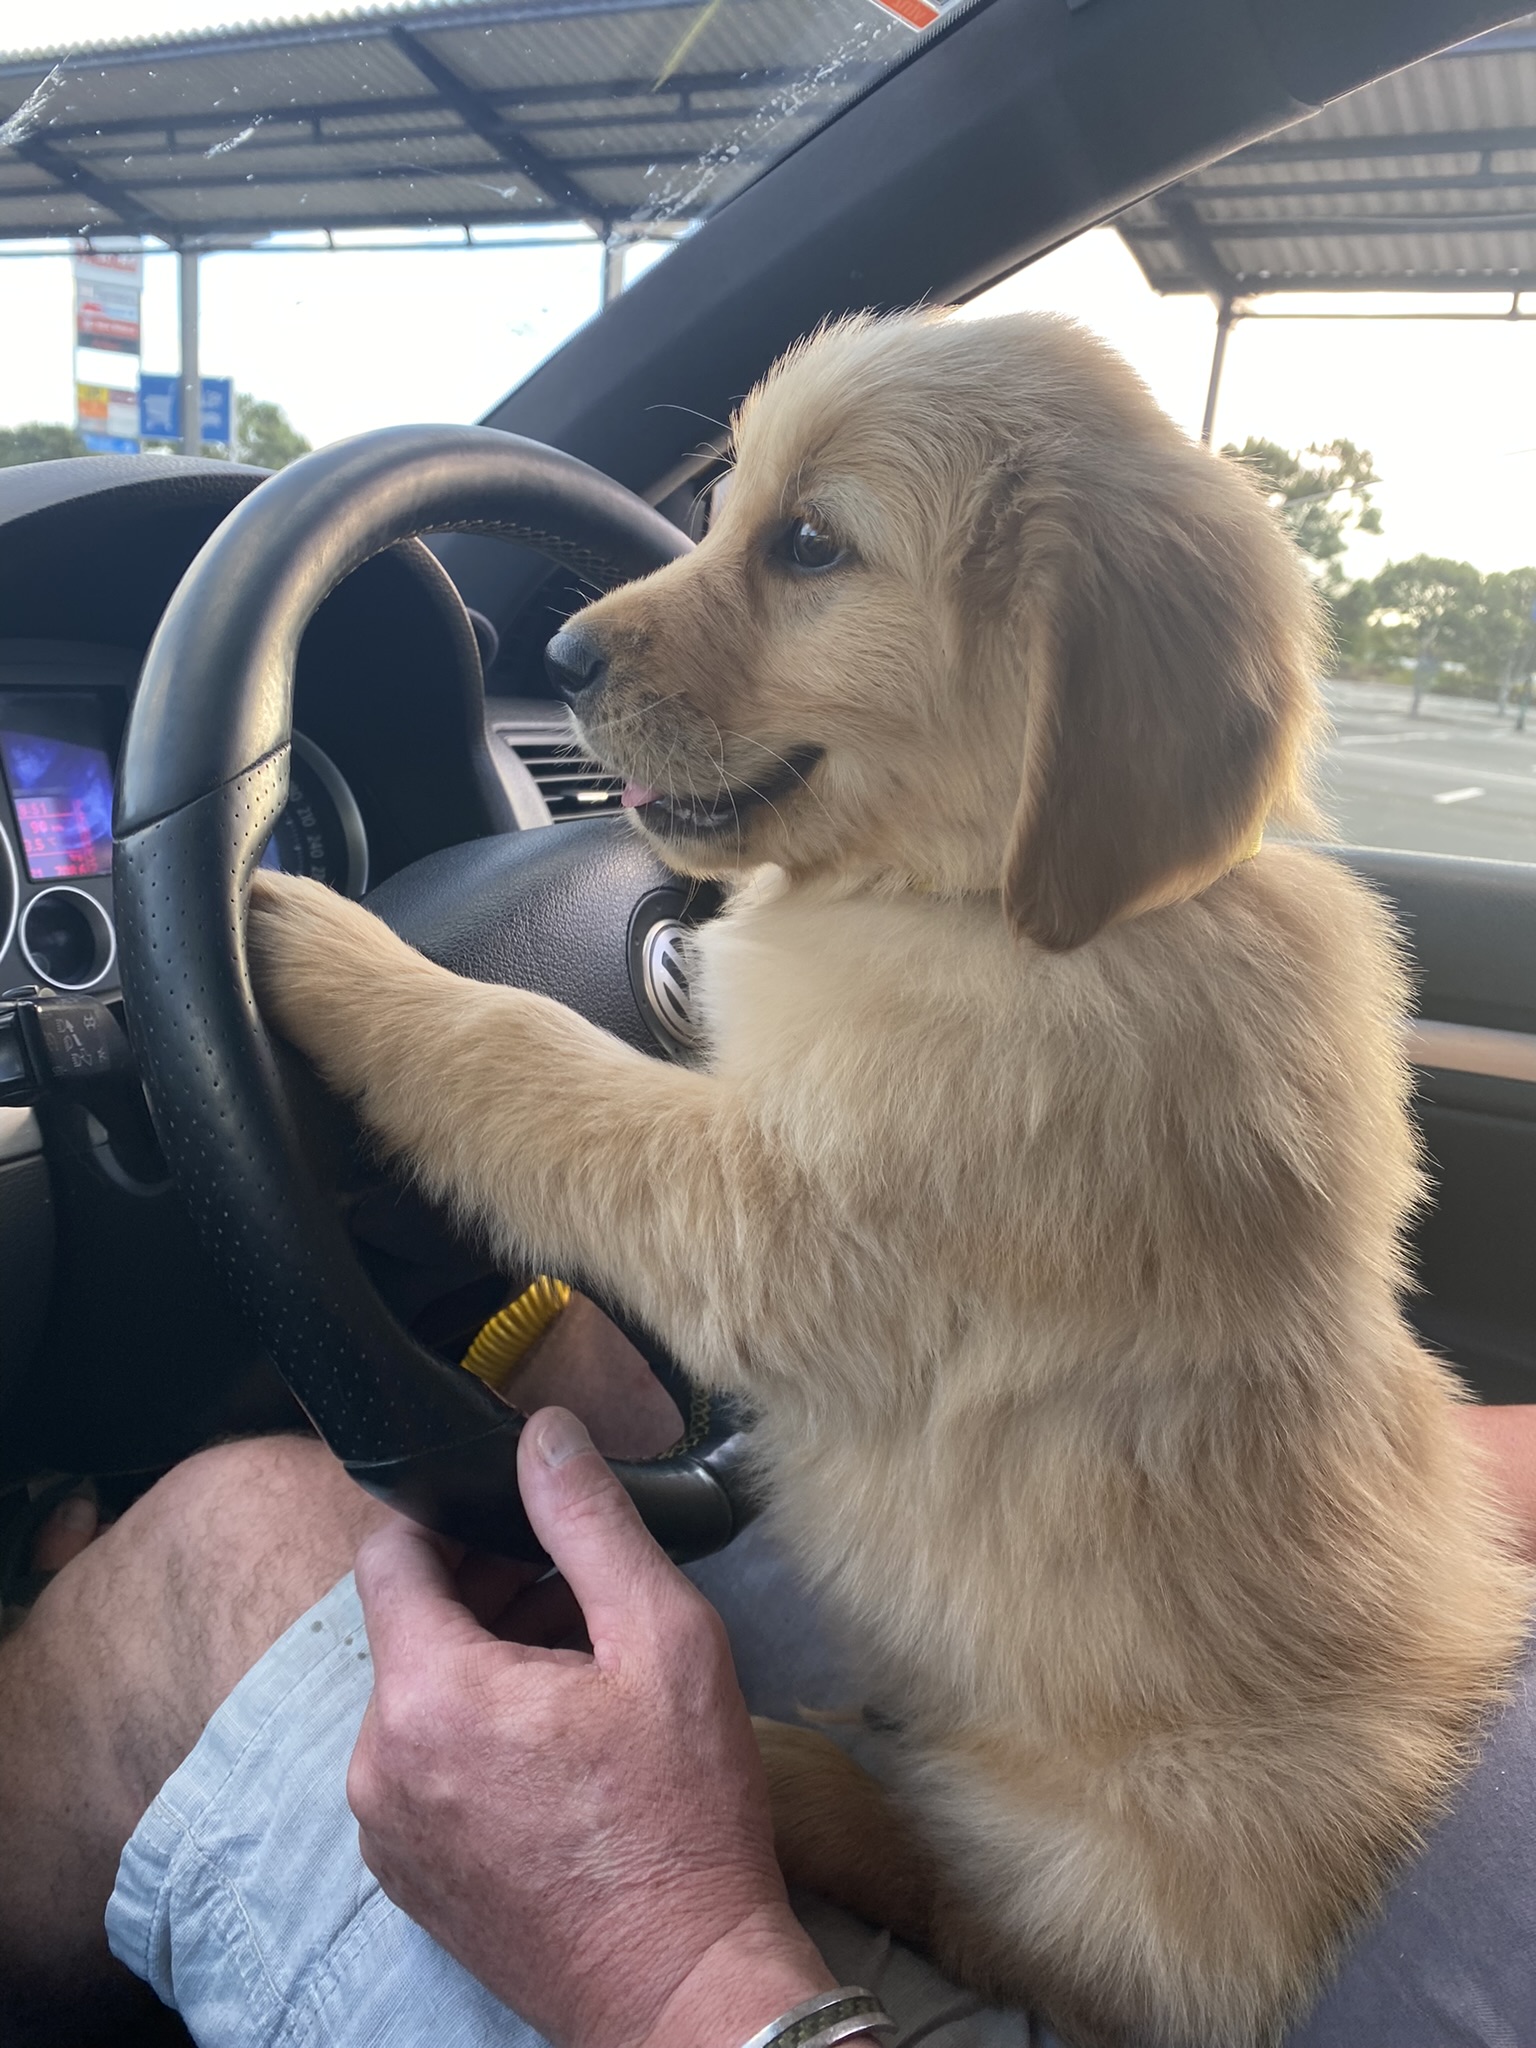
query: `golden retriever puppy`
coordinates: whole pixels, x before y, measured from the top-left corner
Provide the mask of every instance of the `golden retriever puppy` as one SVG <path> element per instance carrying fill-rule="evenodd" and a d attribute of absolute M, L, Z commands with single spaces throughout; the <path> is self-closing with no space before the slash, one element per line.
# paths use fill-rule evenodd
<path fill-rule="evenodd" d="M 434 1193 L 454 1198 L 508 1253 L 587 1274 L 649 1322 L 698 1381 L 745 1396 L 782 1536 L 864 1657 L 900 1756 L 890 1798 L 809 1730 L 762 1730 L 788 1872 L 924 1942 L 961 1979 L 1044 2012 L 1076 2043 L 1238 2048 L 1275 2040 L 1450 1791 L 1517 1651 L 1527 1593 L 1453 1421 L 1454 1383 L 1403 1324 L 1402 1227 L 1420 1192 L 1401 1038 L 1406 981 L 1389 918 L 1339 864 L 1295 845 L 1256 846 L 1271 815 L 1303 821 L 1319 635 L 1303 569 L 1243 474 L 1185 439 L 1121 362 L 1070 323 L 925 317 L 842 323 L 787 356 L 740 412 L 733 486 L 699 551 L 591 605 L 551 647 L 588 747 L 621 775 L 638 826 L 679 871 L 742 879 L 697 946 L 711 1052 L 695 1072 L 643 1058 L 543 998 L 456 981 L 325 889 L 262 877 L 252 903 L 252 962 L 266 1012 Z"/>

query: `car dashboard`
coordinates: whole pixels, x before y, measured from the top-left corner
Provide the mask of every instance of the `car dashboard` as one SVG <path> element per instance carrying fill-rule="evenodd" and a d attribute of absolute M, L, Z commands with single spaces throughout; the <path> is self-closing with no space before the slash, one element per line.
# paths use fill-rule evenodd
<path fill-rule="evenodd" d="M 109 991 L 116 985 L 111 886 L 111 806 L 117 754 L 139 670 L 161 613 L 204 540 L 261 480 L 261 473 L 219 463 L 150 458 L 108 458 L 42 465 L 0 476 L 0 988 L 39 981 L 61 990 Z M 315 878 L 353 897 L 428 851 L 491 831 L 547 822 L 571 806 L 545 802 L 523 759 L 529 748 L 552 759 L 569 751 L 562 712 L 538 696 L 543 684 L 530 650 L 509 649 L 511 696 L 487 703 L 475 637 L 447 578 L 421 543 L 408 543 L 362 566 L 321 607 L 299 650 L 289 798 L 264 855 L 264 865 Z"/>
<path fill-rule="evenodd" d="M 119 749 L 138 677 L 158 623 L 196 553 L 263 477 L 230 464 L 133 457 L 68 460 L 0 472 L 0 995 L 43 988 L 121 1019 L 112 873 L 112 807 Z M 0 1113 L 0 1479 L 43 1469 L 142 1469 L 169 1463 L 211 1432 L 294 1425 L 299 1419 L 274 1373 L 228 1307 L 151 1143 L 125 1146 L 84 1093 Z M 576 775 L 562 710 L 543 691 L 538 635 L 508 644 L 495 677 L 504 693 L 488 701 L 476 633 L 446 573 L 422 542 L 407 542 L 362 565 L 324 601 L 298 649 L 289 794 L 262 861 L 356 896 L 437 849 L 590 808 L 545 799 L 536 776 L 541 750 Z"/>
<path fill-rule="evenodd" d="M 73 994 L 115 987 L 116 945 L 112 898 L 112 808 L 116 760 L 137 671 L 135 656 L 126 650 L 45 641 L 0 643 L 0 992 L 30 982 Z M 314 740 L 295 732 L 288 800 L 263 854 L 262 865 L 310 877 L 356 898 L 363 894 L 370 874 L 367 829 L 357 798 L 339 765 Z"/>

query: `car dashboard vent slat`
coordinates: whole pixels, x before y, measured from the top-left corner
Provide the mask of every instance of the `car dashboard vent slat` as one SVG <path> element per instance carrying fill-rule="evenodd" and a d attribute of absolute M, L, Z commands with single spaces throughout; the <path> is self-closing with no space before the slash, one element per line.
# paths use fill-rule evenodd
<path fill-rule="evenodd" d="M 516 755 L 537 786 L 554 822 L 619 810 L 622 781 L 584 755 L 559 732 L 542 733 L 498 725 L 497 737 Z"/>

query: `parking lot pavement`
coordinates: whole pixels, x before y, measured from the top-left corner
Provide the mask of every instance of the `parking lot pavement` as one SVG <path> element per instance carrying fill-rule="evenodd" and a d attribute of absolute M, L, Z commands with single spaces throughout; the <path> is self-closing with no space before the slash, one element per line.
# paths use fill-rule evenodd
<path fill-rule="evenodd" d="M 1492 703 L 1426 694 L 1417 719 L 1410 714 L 1411 692 L 1407 686 L 1328 682 L 1323 687 L 1334 730 L 1320 764 L 1321 796 L 1338 838 L 1346 843 L 1453 853 L 1519 861 L 1536 861 L 1536 706 L 1530 712 L 1525 733 L 1515 732 L 1513 712 L 1500 719 Z"/>

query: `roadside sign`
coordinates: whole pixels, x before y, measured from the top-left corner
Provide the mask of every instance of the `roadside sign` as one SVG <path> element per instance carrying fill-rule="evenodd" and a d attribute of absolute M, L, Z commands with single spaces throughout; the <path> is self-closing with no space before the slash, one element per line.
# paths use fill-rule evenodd
<path fill-rule="evenodd" d="M 77 426 L 86 445 L 92 453 L 137 453 L 139 449 L 139 409 L 137 392 L 98 384 L 76 382 Z"/>
<path fill-rule="evenodd" d="M 232 379 L 205 378 L 201 379 L 200 400 L 200 438 L 205 443 L 226 446 L 233 445 L 234 388 Z"/>
<path fill-rule="evenodd" d="M 138 356 L 140 352 L 140 319 L 143 259 L 139 251 L 111 251 L 88 248 L 76 249 L 72 261 L 75 288 L 76 347 Z"/>
<path fill-rule="evenodd" d="M 181 403 L 180 380 L 175 376 L 144 372 L 139 382 L 139 407 L 143 439 L 179 441 L 181 437 Z M 234 387 L 232 378 L 201 378 L 200 438 L 206 444 L 229 446 L 233 440 Z"/>
<path fill-rule="evenodd" d="M 142 252 L 136 238 L 98 244 L 76 243 L 71 257 L 75 305 L 76 426 L 87 448 L 96 453 L 138 453 L 139 446 L 137 380 L 141 338 Z M 97 351 L 128 359 L 104 371 Z M 82 350 L 98 358 L 82 365 Z"/>
<path fill-rule="evenodd" d="M 143 372 L 139 381 L 140 426 L 142 437 L 147 440 L 180 440 L 180 400 L 179 379 L 174 376 Z"/>

